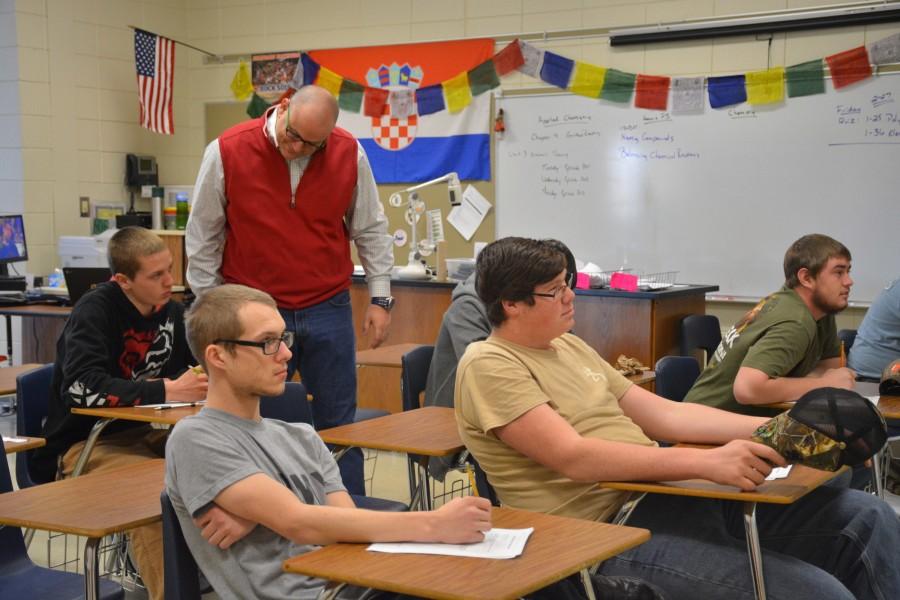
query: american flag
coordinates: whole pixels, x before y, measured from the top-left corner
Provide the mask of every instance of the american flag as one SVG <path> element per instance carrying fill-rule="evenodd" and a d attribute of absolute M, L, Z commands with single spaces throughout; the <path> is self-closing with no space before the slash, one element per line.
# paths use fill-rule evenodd
<path fill-rule="evenodd" d="M 173 93 L 174 60 L 175 48 L 172 40 L 145 31 L 135 30 L 135 58 L 140 104 L 140 122 L 143 127 L 155 132 L 165 134 L 174 134 L 172 101 Z"/>

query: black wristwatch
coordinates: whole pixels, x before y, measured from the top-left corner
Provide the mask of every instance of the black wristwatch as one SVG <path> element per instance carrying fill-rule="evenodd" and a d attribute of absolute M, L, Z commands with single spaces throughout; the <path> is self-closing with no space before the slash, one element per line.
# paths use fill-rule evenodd
<path fill-rule="evenodd" d="M 394 297 L 389 296 L 387 297 L 371 297 L 371 304 L 376 305 L 388 311 L 389 311 L 393 308 L 395 301 Z"/>

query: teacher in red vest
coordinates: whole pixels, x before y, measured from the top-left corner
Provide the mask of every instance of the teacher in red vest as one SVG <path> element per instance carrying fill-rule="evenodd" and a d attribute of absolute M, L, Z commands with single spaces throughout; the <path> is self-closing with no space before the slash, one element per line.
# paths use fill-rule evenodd
<path fill-rule="evenodd" d="M 288 376 L 298 367 L 305 385 L 314 398 L 313 411 L 316 428 L 322 429 L 353 422 L 356 406 L 355 334 L 353 329 L 349 288 L 353 266 L 348 242 L 353 241 L 364 269 L 371 298 L 363 323 L 362 335 L 369 337 L 371 347 L 379 346 L 387 336 L 393 299 L 390 294 L 390 272 L 393 265 L 392 241 L 369 163 L 362 147 L 351 134 L 335 126 L 339 112 L 335 98 L 323 88 L 308 85 L 268 110 L 262 117 L 233 126 L 206 147 L 195 186 L 192 210 L 186 230 L 187 281 L 197 295 L 223 283 L 237 283 L 262 290 L 273 296 L 294 340 Z M 339 466 L 349 493 L 364 494 L 362 456 L 358 450 L 346 453 Z"/>

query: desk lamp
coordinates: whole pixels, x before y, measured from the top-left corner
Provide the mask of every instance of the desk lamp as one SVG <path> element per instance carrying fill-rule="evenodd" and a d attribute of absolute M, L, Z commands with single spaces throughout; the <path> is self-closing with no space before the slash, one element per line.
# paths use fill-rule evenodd
<path fill-rule="evenodd" d="M 457 206 L 461 203 L 462 194 L 460 181 L 457 172 L 450 172 L 438 178 L 413 186 L 391 195 L 389 199 L 389 204 L 394 207 L 403 207 L 403 200 L 401 194 L 407 194 L 405 217 L 410 226 L 410 248 L 407 265 L 398 271 L 397 277 L 401 279 L 420 280 L 429 277 L 421 258 L 430 254 L 434 249 L 434 244 L 426 239 L 417 242 L 417 224 L 419 219 L 425 212 L 425 203 L 419 197 L 418 190 L 447 181 L 450 206 Z"/>

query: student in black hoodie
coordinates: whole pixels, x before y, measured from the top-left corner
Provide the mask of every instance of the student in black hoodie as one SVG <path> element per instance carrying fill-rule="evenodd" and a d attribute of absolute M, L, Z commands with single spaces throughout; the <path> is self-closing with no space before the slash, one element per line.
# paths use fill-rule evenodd
<path fill-rule="evenodd" d="M 100 407 L 129 406 L 204 399 L 207 388 L 206 376 L 189 369 L 194 360 L 186 344 L 182 305 L 171 300 L 172 276 L 172 257 L 163 240 L 146 229 L 130 226 L 119 231 L 109 240 L 108 255 L 112 278 L 84 295 L 75 306 L 57 343 L 57 353 L 50 395 L 49 412 L 43 434 L 48 444 L 35 454 L 32 474 L 39 482 L 70 475 L 96 418 L 70 413 L 72 407 Z M 165 432 L 134 421 L 118 420 L 107 426 L 94 448 L 83 473 L 114 468 L 164 455 Z M 160 526 L 156 525 L 134 530 L 131 535 L 132 547 L 139 570 L 152 598 L 162 598 L 162 551 Z"/>

